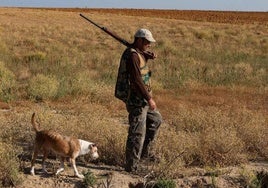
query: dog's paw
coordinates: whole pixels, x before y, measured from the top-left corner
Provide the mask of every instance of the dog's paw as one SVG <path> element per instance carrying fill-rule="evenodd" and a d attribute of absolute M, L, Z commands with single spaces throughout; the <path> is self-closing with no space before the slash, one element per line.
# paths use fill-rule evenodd
<path fill-rule="evenodd" d="M 46 169 L 42 169 L 42 172 L 45 174 L 49 174 L 47 170 Z"/>
<path fill-rule="evenodd" d="M 64 168 L 60 168 L 56 171 L 55 175 L 57 175 L 63 171 L 64 171 Z"/>
<path fill-rule="evenodd" d="M 34 169 L 31 169 L 30 174 L 34 176 L 35 174 Z"/>
<path fill-rule="evenodd" d="M 80 174 L 75 175 L 79 178 L 83 179 L 84 177 L 84 175 Z"/>

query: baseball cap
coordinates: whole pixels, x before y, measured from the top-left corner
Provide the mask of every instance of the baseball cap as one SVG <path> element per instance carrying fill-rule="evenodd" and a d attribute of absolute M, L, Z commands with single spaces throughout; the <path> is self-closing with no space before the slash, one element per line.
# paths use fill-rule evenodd
<path fill-rule="evenodd" d="M 136 32 L 134 36 L 136 37 L 143 38 L 147 39 L 149 42 L 156 42 L 152 35 L 152 33 L 147 29 L 141 28 L 143 29 L 140 29 Z"/>

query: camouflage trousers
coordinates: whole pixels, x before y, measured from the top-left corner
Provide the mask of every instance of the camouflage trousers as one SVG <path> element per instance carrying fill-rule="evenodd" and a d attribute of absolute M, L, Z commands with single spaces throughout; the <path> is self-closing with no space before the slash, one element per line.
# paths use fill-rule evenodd
<path fill-rule="evenodd" d="M 162 117 L 158 110 L 150 110 L 148 105 L 143 107 L 127 106 L 127 109 L 129 113 L 129 127 L 127 140 L 126 145 L 126 171 L 135 171 L 139 162 L 140 158 L 145 157 L 149 154 L 149 150 L 155 138 L 159 128 L 162 122 Z"/>

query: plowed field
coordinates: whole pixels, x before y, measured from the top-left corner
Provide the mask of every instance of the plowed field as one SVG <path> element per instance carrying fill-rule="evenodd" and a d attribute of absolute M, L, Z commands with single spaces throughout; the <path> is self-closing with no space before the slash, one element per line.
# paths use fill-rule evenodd
<path fill-rule="evenodd" d="M 156 17 L 170 19 L 186 20 L 197 21 L 208 22 L 229 23 L 237 24 L 256 23 L 263 23 L 268 24 L 268 12 L 246 12 L 224 11 L 208 11 L 186 10 L 167 10 L 145 9 L 84 9 L 76 8 L 72 9 L 68 8 L 62 8 L 58 9 L 50 9 L 55 10 L 77 12 L 81 11 L 85 12 L 100 13 L 107 13 L 125 15 L 131 16 L 152 17 Z"/>

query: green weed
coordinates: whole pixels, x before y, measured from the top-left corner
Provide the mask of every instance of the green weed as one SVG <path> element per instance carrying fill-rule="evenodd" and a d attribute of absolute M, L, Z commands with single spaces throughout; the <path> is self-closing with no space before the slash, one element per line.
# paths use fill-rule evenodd
<path fill-rule="evenodd" d="M 85 177 L 83 181 L 86 187 L 94 187 L 95 184 L 96 186 L 97 180 L 97 179 L 95 175 L 90 171 L 88 170 L 85 174 L 84 172 L 84 177 Z"/>
<path fill-rule="evenodd" d="M 0 61 L 0 100 L 7 101 L 9 101 L 13 99 L 15 95 L 17 86 L 15 74 L 8 69 L 3 62 Z"/>
<path fill-rule="evenodd" d="M 176 188 L 176 182 L 174 180 L 164 179 L 159 179 L 161 180 L 157 180 L 156 185 L 155 183 L 154 188 Z"/>
<path fill-rule="evenodd" d="M 28 92 L 30 97 L 35 99 L 38 100 L 53 99 L 57 96 L 58 92 L 59 84 L 58 80 L 55 77 L 51 76 L 46 76 L 42 74 L 38 74 L 30 80 Z"/>
<path fill-rule="evenodd" d="M 241 186 L 252 188 L 259 188 L 263 187 L 261 185 L 261 179 L 258 179 L 257 175 L 256 174 L 256 173 L 251 170 L 246 168 L 242 168 L 240 172 L 240 174 L 242 182 L 243 185 Z"/>

